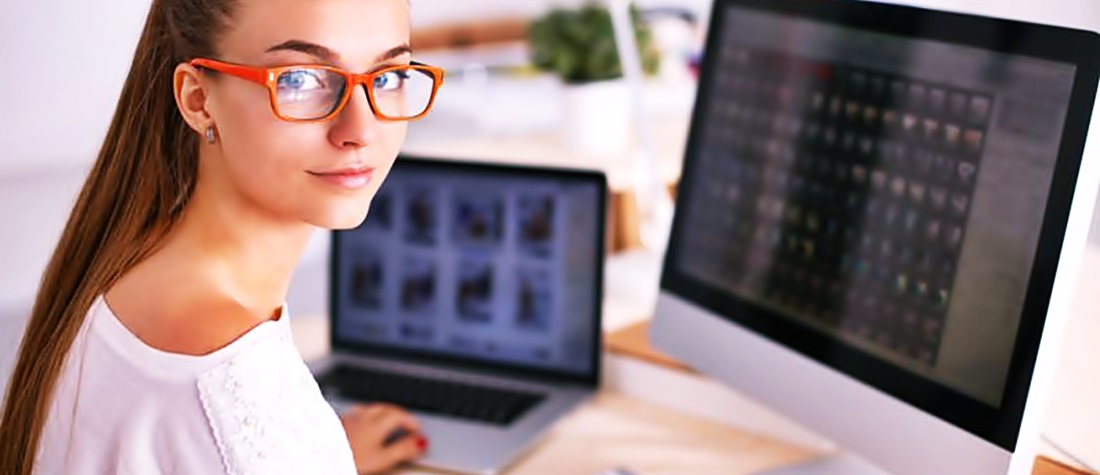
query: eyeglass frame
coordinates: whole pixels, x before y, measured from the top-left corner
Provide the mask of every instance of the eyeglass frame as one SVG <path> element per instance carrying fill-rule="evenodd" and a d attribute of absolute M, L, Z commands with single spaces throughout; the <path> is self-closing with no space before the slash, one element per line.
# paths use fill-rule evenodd
<path fill-rule="evenodd" d="M 419 120 L 430 112 L 445 76 L 445 71 L 441 68 L 413 61 L 406 65 L 396 65 L 384 67 L 368 73 L 357 74 L 336 67 L 319 64 L 301 64 L 267 68 L 232 63 L 206 58 L 195 58 L 188 62 L 193 67 L 210 70 L 231 75 L 267 87 L 269 94 L 269 103 L 272 111 L 278 119 L 288 122 L 299 123 L 322 123 L 331 121 L 341 113 L 360 84 L 366 89 L 369 106 L 378 120 L 394 122 Z M 325 116 L 313 119 L 301 119 L 284 116 L 279 111 L 277 93 L 277 80 L 283 72 L 304 68 L 326 70 L 343 76 L 346 81 L 344 94 L 332 111 Z M 388 116 L 380 112 L 375 101 L 373 79 L 389 71 L 412 69 L 426 72 L 433 78 L 433 89 L 425 109 L 417 115 L 405 118 Z"/>

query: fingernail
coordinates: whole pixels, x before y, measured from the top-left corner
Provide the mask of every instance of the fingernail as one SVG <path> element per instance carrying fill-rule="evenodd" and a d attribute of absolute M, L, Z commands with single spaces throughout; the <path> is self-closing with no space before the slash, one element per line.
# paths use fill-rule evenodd
<path fill-rule="evenodd" d="M 427 439 L 423 437 L 419 437 L 417 440 L 417 445 L 422 451 L 426 451 L 429 445 L 429 443 Z"/>

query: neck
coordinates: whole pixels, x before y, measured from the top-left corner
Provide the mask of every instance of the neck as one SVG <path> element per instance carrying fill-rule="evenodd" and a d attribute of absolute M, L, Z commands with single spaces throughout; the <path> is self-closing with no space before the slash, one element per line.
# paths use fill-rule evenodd
<path fill-rule="evenodd" d="M 226 187 L 199 180 L 185 211 L 166 247 L 174 247 L 176 252 L 219 292 L 233 298 L 243 306 L 262 312 L 277 308 L 285 302 L 293 271 L 314 229 L 311 225 L 296 220 L 282 219 L 260 208 L 238 193 L 228 192 Z"/>

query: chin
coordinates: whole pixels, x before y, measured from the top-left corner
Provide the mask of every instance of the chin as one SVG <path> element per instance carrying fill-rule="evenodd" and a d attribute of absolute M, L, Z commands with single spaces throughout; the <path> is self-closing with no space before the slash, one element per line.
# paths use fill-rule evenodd
<path fill-rule="evenodd" d="M 319 226 L 330 230 L 347 230 L 359 227 L 364 221 L 364 219 L 348 219 L 344 220 L 339 220 Z"/>
<path fill-rule="evenodd" d="M 318 227 L 331 230 L 340 230 L 353 229 L 359 227 L 367 217 L 369 205 L 369 202 L 367 206 L 345 207 L 339 207 L 325 210 L 313 216 L 313 219 L 307 219 L 312 224 Z"/>

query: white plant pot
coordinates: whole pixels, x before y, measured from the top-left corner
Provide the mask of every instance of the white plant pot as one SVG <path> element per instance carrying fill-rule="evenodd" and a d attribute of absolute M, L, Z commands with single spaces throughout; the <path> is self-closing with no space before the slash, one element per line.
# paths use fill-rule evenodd
<path fill-rule="evenodd" d="M 569 147 L 580 152 L 596 154 L 611 154 L 620 152 L 628 146 L 631 136 L 630 94 L 625 81 L 620 79 L 581 84 L 567 84 L 563 86 L 563 129 L 565 140 Z"/>

